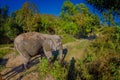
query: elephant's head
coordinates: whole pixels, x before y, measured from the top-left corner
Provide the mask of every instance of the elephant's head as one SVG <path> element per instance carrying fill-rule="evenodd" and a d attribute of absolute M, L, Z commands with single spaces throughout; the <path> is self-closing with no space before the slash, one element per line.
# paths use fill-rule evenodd
<path fill-rule="evenodd" d="M 56 54 L 58 55 L 58 58 L 61 63 L 63 55 L 62 51 L 63 53 L 62 49 L 63 51 L 62 40 L 61 42 L 62 38 L 60 36 L 56 35 L 50 35 L 50 37 L 46 38 L 43 44 L 43 48 L 46 56 L 48 59 L 52 58 L 53 55 Z"/>

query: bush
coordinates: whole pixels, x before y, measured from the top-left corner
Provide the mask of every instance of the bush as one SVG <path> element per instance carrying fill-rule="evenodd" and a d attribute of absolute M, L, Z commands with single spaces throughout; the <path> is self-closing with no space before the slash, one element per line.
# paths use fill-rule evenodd
<path fill-rule="evenodd" d="M 13 51 L 14 50 L 10 48 L 13 47 L 13 44 L 3 44 L 5 45 L 0 45 L 0 58 L 2 58 L 7 54 Z"/>
<path fill-rule="evenodd" d="M 62 34 L 64 35 L 60 35 L 63 37 L 62 42 L 64 44 L 70 42 L 74 42 L 76 39 L 74 37 L 67 34 Z"/>
<path fill-rule="evenodd" d="M 75 35 L 79 33 L 79 31 L 78 27 L 75 23 L 71 22 L 63 22 L 61 27 L 64 31 L 66 33 L 74 36 Z"/>
<path fill-rule="evenodd" d="M 54 61 L 56 62 L 52 64 L 48 63 L 48 60 L 44 58 L 43 57 L 39 66 L 39 68 L 40 74 L 43 80 L 48 77 L 51 76 L 53 79 L 58 80 L 65 80 L 66 79 L 66 75 L 67 69 L 61 66 L 58 62 L 59 61 Z"/>
<path fill-rule="evenodd" d="M 96 55 L 97 56 L 93 58 L 95 59 L 86 62 L 86 59 L 88 58 L 84 58 L 84 60 L 78 61 L 77 66 L 78 77 L 82 79 L 83 80 L 119 80 L 120 76 L 119 78 L 120 74 L 120 66 L 119 68 L 120 64 L 119 62 L 120 60 L 120 54 L 117 54 L 110 53 L 106 54 Z M 88 57 L 89 59 L 89 56 Z"/>
<path fill-rule="evenodd" d="M 101 31 L 100 37 L 99 35 L 95 41 L 94 41 L 92 46 L 98 50 L 96 51 L 101 51 L 101 52 L 105 50 L 106 49 L 110 49 L 114 51 L 115 52 L 119 51 L 120 49 L 120 45 L 119 47 L 120 43 L 120 36 L 118 35 L 120 35 L 119 31 L 120 29 L 117 27 L 104 27 Z"/>

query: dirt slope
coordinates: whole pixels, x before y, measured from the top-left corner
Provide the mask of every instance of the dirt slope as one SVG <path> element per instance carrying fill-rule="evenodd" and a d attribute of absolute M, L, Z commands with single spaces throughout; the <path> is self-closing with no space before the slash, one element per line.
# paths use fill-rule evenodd
<path fill-rule="evenodd" d="M 6 66 L 4 70 L 2 70 L 1 74 L 3 75 L 3 79 L 8 80 L 38 80 L 39 76 L 39 72 L 37 72 L 37 70 L 38 64 L 34 65 L 32 65 L 31 63 L 31 67 L 27 70 L 25 71 L 22 64 L 23 63 L 22 59 L 20 55 L 15 53 L 14 51 L 13 53 L 11 53 L 5 56 L 6 57 L 3 57 L 8 59 Z M 32 63 L 34 64 L 34 62 Z"/>

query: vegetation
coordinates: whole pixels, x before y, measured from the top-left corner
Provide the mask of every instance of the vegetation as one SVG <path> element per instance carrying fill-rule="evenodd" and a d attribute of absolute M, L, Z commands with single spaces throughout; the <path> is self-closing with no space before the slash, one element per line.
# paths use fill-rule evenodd
<path fill-rule="evenodd" d="M 115 20 L 115 16 L 119 17 L 120 15 L 120 10 L 119 12 L 120 8 L 120 5 L 117 4 L 120 4 L 120 1 L 116 0 L 112 1 L 114 0 L 107 0 L 103 1 L 99 0 L 87 0 L 88 3 L 92 5 L 97 9 L 103 14 L 103 19 L 104 17 L 103 22 L 106 23 L 108 24 L 106 25 L 112 26 L 116 26 L 116 22 L 113 20 Z"/>
<path fill-rule="evenodd" d="M 40 75 L 43 79 L 43 80 L 47 77 L 52 76 L 53 79 L 58 80 L 65 80 L 66 78 L 67 73 L 67 69 L 61 66 L 58 62 L 59 61 L 55 61 L 54 64 L 51 64 L 47 62 L 49 61 L 45 58 L 42 58 L 41 63 L 39 67 Z"/>
<path fill-rule="evenodd" d="M 2 44 L 4 45 L 0 45 L 0 58 L 1 58 L 7 54 L 8 54 L 12 52 L 13 52 L 13 44 Z"/>
<path fill-rule="evenodd" d="M 56 61 L 52 64 L 48 63 L 48 61 L 44 58 L 42 58 L 38 71 L 40 72 L 40 77 L 42 77 L 42 80 L 45 80 L 45 78 L 50 77 L 55 80 L 119 80 L 120 78 L 120 25 L 116 22 L 115 18 L 116 16 L 120 16 L 120 4 L 119 6 L 120 1 L 118 0 L 104 0 L 106 1 L 100 0 L 86 0 L 89 4 L 93 5 L 93 7 L 99 10 L 102 15 L 102 19 L 101 19 L 96 15 L 90 12 L 89 8 L 83 3 L 78 4 L 74 5 L 70 0 L 65 0 L 62 6 L 61 11 L 59 16 L 50 15 L 46 14 L 40 14 L 35 4 L 30 2 L 25 2 L 22 7 L 22 8 L 8 15 L 8 7 L 6 6 L 4 7 L 0 7 L 0 58 L 2 58 L 8 53 L 12 52 L 12 49 L 9 48 L 13 47 L 13 41 L 16 36 L 22 33 L 27 32 L 35 31 L 37 32 L 51 34 L 57 34 L 62 36 L 62 41 L 64 45 L 68 50 L 68 53 L 62 65 L 57 62 L 59 61 Z M 0 66 L 1 70 L 3 67 L 1 64 Z M 7 44 L 10 43 L 12 44 Z"/>

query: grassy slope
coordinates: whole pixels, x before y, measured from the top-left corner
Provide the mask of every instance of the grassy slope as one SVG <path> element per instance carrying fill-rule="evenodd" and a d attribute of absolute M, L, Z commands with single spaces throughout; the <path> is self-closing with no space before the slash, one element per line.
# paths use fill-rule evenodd
<path fill-rule="evenodd" d="M 68 49 L 68 52 L 65 59 L 66 61 L 70 61 L 72 58 L 73 57 L 76 59 L 82 59 L 84 56 L 86 52 L 87 54 L 87 52 L 89 49 L 90 42 L 91 41 L 87 40 L 82 39 L 84 40 L 79 40 L 65 44 L 64 47 Z"/>
<path fill-rule="evenodd" d="M 0 45 L 0 58 L 4 57 L 5 55 L 10 53 L 13 52 L 13 44 L 4 44 Z"/>

